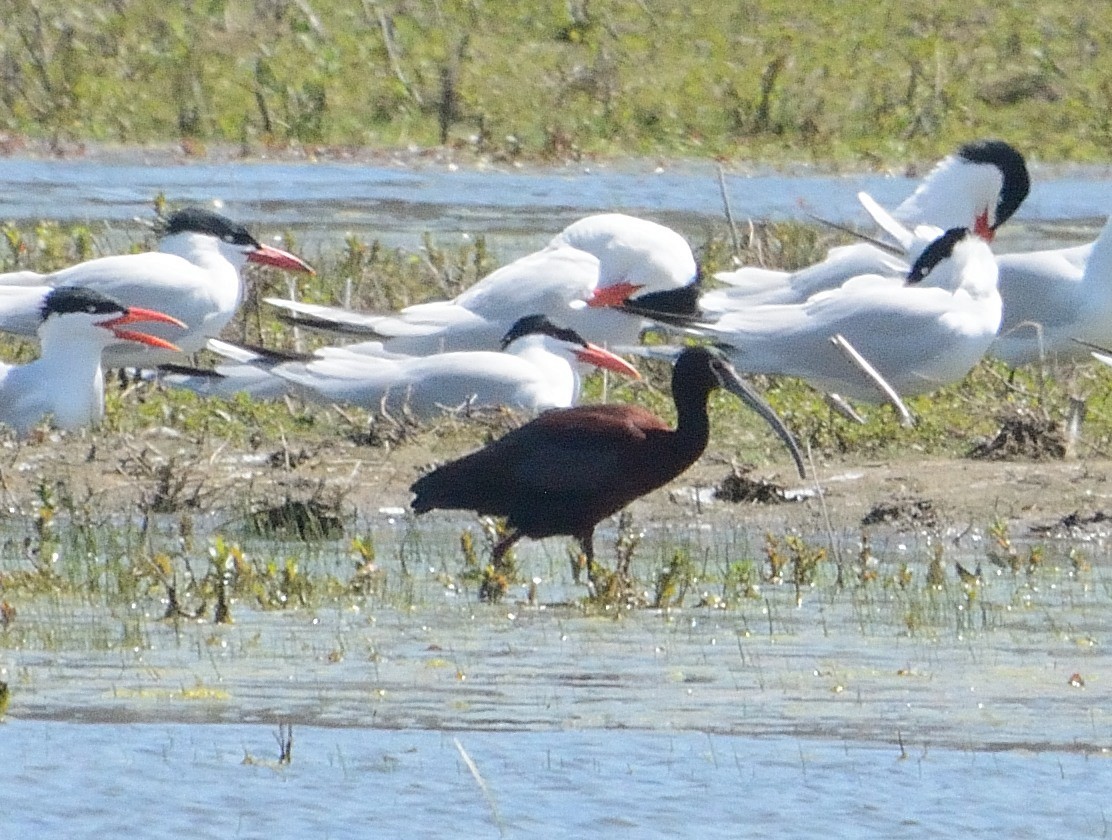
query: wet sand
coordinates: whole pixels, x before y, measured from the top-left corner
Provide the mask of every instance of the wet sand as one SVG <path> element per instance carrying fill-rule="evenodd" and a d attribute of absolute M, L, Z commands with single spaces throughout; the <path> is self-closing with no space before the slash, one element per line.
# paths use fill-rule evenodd
<path fill-rule="evenodd" d="M 886 503 L 926 502 L 941 530 L 989 525 L 998 520 L 1013 524 L 1019 534 L 1032 525 L 1049 525 L 1071 514 L 1089 516 L 1112 506 L 1112 460 L 1089 458 L 1053 461 L 985 461 L 910 456 L 886 461 L 814 460 L 809 479 L 799 480 L 787 459 L 755 467 L 750 477 L 766 479 L 804 499 L 776 505 L 716 503 L 698 507 L 695 496 L 720 485 L 730 473 L 734 454 L 716 447 L 714 441 L 694 467 L 666 487 L 632 504 L 635 518 L 657 523 L 687 516 L 697 506 L 712 524 L 718 516 L 729 522 L 752 520 L 762 526 L 813 531 L 856 529 L 869 512 Z M 281 448 L 238 449 L 215 440 L 200 445 L 170 430 L 154 429 L 141 435 L 55 437 L 23 446 L 8 442 L 0 451 L 0 491 L 10 512 L 33 510 L 40 480 L 63 481 L 74 496 L 96 498 L 102 510 L 135 511 L 156 485 L 155 468 L 172 461 L 174 471 L 191 486 L 200 486 L 205 503 L 198 513 L 225 513 L 251 498 L 285 497 L 323 488 L 342 494 L 346 503 L 365 516 L 381 509 L 406 509 L 411 496 L 407 488 L 426 466 L 467 450 L 468 444 L 450 452 L 418 443 L 376 449 L 339 440 L 326 447 L 289 443 L 297 467 L 287 470 Z"/>

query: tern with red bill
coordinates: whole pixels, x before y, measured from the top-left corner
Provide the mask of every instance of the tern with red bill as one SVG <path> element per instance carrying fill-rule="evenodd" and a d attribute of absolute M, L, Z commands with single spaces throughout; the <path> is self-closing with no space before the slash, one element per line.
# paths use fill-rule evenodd
<path fill-rule="evenodd" d="M 247 261 L 291 271 L 314 272 L 306 262 L 286 251 L 259 242 L 243 226 L 204 208 L 185 208 L 170 215 L 163 223 L 157 251 L 97 258 L 46 275 L 27 271 L 0 275 L 0 286 L 37 286 L 89 288 L 122 302 L 167 313 L 188 326 L 180 335 L 161 327 L 153 327 L 152 333 L 172 340 L 185 353 L 197 352 L 231 320 L 245 295 L 241 271 Z M 102 362 L 108 367 L 149 366 L 182 358 L 180 354 L 130 342 L 120 342 L 106 348 Z M 38 325 L 30 320 L 10 330 L 33 336 Z"/>
<path fill-rule="evenodd" d="M 606 345 L 635 343 L 646 323 L 644 317 L 659 311 L 679 315 L 695 315 L 699 290 L 697 265 L 687 241 L 679 233 L 655 222 L 618 213 L 592 215 L 570 225 L 541 250 L 499 268 L 450 301 L 439 301 L 412 305 L 394 314 L 378 315 L 269 297 L 266 302 L 286 310 L 288 319 L 299 325 L 382 340 L 386 350 L 413 355 L 468 350 L 496 350 L 502 337 L 520 317 L 539 313 L 573 330 L 589 341 Z"/>
<path fill-rule="evenodd" d="M 1002 140 L 982 140 L 964 144 L 954 153 L 941 160 L 923 180 L 912 195 L 892 212 L 893 217 L 908 227 L 926 224 L 943 229 L 967 226 L 979 238 L 991 243 L 998 228 L 1013 216 L 1030 191 L 1030 177 L 1023 154 Z"/>
<path fill-rule="evenodd" d="M 1002 313 L 998 335 L 985 354 L 1015 366 L 1043 360 L 1056 363 L 1086 360 L 1089 353 L 1088 344 L 1112 345 L 1112 221 L 1107 221 L 1096 240 L 1082 245 L 1036 251 L 1013 252 L 995 256 Z M 858 198 L 877 224 L 898 243 L 901 257 L 864 243 L 832 249 L 826 261 L 790 275 L 788 282 L 770 282 L 763 291 L 748 292 L 734 286 L 704 295 L 699 303 L 706 312 L 728 318 L 730 313 L 766 302 L 800 303 L 834 288 L 840 273 L 850 277 L 869 268 L 872 274 L 891 274 L 907 261 L 916 261 L 940 231 L 925 224 L 910 230 L 863 192 Z"/>
<path fill-rule="evenodd" d="M 778 374 L 800 377 L 821 390 L 875 403 L 885 395 L 830 342 L 840 334 L 900 396 L 925 394 L 963 378 L 985 354 L 996 337 L 1003 316 L 997 266 L 987 242 L 963 228 L 954 228 L 937 237 L 922 253 L 906 275 L 870 274 L 854 277 L 838 287 L 814 294 L 802 303 L 739 306 L 712 322 L 688 328 L 691 333 L 719 343 L 738 370 L 748 373 Z"/>
<path fill-rule="evenodd" d="M 996 256 L 999 292 L 1002 302 L 1002 317 L 997 337 L 987 351 L 987 355 L 1017 365 L 1043 360 L 1054 362 L 1082 361 L 1088 357 L 1090 343 L 1104 346 L 1112 343 L 1112 223 L 1106 223 L 1097 239 L 1087 244 L 1036 251 L 1014 252 Z M 910 232 L 863 193 L 862 202 L 877 222 L 912 255 L 921 252 L 926 225 Z"/>
<path fill-rule="evenodd" d="M 576 404 L 580 390 L 579 366 L 597 367 L 637 379 L 640 373 L 622 358 L 583 339 L 575 331 L 553 325 L 545 316 L 533 315 L 518 320 L 502 339 L 503 351 L 461 351 L 423 356 L 405 356 L 359 344 L 359 352 L 345 347 L 324 347 L 307 356 L 248 348 L 217 340 L 210 342 L 210 349 L 240 364 L 217 366 L 216 376 L 171 374 L 162 378 L 163 383 L 209 393 L 222 393 L 222 376 L 230 389 L 274 396 L 289 387 L 310 401 L 326 404 L 338 403 L 391 412 L 408 411 L 422 418 L 466 406 L 506 406 L 532 412 Z M 253 367 L 255 376 L 244 370 Z"/>
<path fill-rule="evenodd" d="M 926 247 L 945 230 L 964 227 L 986 242 L 992 242 L 999 227 L 1012 217 L 1030 191 L 1030 178 L 1023 155 L 1003 140 L 982 140 L 968 143 L 938 163 L 906 200 L 889 213 L 865 192 L 857 196 L 875 223 L 896 242 L 892 246 L 869 241 L 831 248 L 825 260 L 793 272 L 750 266 L 714 275 L 728 286 L 704 294 L 699 305 L 709 316 L 756 304 L 800 304 L 815 294 L 841 286 L 851 278 L 867 274 L 895 275 L 907 273 Z M 1001 266 L 1001 293 L 1006 296 L 1004 275 Z"/>
<path fill-rule="evenodd" d="M 126 306 L 92 289 L 75 287 L 46 289 L 41 301 L 37 334 L 41 345 L 40 358 L 25 365 L 0 365 L 0 422 L 14 428 L 23 437 L 46 417 L 51 416 L 56 427 L 67 430 L 75 430 L 99 421 L 104 414 L 104 381 L 100 359 L 104 349 L 120 341 L 175 353 L 179 352 L 178 347 L 165 339 L 129 328 L 138 323 L 165 324 L 184 331 L 185 325 L 177 319 L 158 311 Z"/>

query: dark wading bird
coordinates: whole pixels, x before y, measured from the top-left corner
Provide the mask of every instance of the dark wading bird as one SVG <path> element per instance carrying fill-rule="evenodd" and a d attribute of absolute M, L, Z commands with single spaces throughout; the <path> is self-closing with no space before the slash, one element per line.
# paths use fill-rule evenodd
<path fill-rule="evenodd" d="M 709 434 L 708 395 L 718 387 L 731 391 L 759 413 L 789 447 L 801 476 L 805 475 L 802 458 L 794 439 L 775 413 L 739 376 L 719 352 L 707 347 L 689 347 L 678 356 L 673 373 L 672 390 L 678 417 L 676 429 L 643 408 L 625 405 L 597 405 L 551 410 L 479 450 L 440 467 L 417 480 L 410 489 L 417 494 L 411 505 L 417 515 L 435 509 L 472 510 L 479 514 L 505 517 L 508 534 L 493 547 L 492 565 L 500 569 L 504 555 L 522 536 L 537 539 L 564 534 L 575 538 L 581 546 L 589 576 L 594 563 L 593 537 L 596 524 L 624 508 L 627 504 L 677 477 L 699 458 L 707 446 Z"/>

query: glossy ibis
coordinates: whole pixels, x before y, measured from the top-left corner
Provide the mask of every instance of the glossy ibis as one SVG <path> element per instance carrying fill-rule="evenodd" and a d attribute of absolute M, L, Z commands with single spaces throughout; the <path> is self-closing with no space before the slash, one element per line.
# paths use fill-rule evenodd
<path fill-rule="evenodd" d="M 789 447 L 801 475 L 805 474 L 801 455 L 790 433 L 768 405 L 743 382 L 719 351 L 705 347 L 688 347 L 678 356 L 673 373 L 672 388 L 678 419 L 675 429 L 641 407 L 622 405 L 597 405 L 551 410 L 475 452 L 440 467 L 417 480 L 411 487 L 416 496 L 411 505 L 417 515 L 435 509 L 473 510 L 479 514 L 505 517 L 509 533 L 494 546 L 492 563 L 498 569 L 507 550 L 522 537 L 541 538 L 563 534 L 577 539 L 586 557 L 589 575 L 593 564 L 593 535 L 597 523 L 681 474 L 703 453 L 709 439 L 708 396 L 719 386 L 735 394 L 764 417 Z"/>

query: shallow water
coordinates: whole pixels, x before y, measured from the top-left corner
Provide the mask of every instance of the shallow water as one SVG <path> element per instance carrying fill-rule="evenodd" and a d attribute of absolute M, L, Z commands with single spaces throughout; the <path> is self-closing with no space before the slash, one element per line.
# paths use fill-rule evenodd
<path fill-rule="evenodd" d="M 646 162 L 557 168 L 459 167 L 428 163 L 415 166 L 293 162 L 209 163 L 166 162 L 163 156 L 139 161 L 114 158 L 61 160 L 0 158 L 0 219 L 123 223 L 135 218 L 150 219 L 153 198 L 161 192 L 174 204 L 222 202 L 234 218 L 245 223 L 289 227 L 311 244 L 327 237 L 337 248 L 344 231 L 379 239 L 393 245 L 416 247 L 425 231 L 440 237 L 484 234 L 507 260 L 538 247 L 563 227 L 587 213 L 614 211 L 652 215 L 700 242 L 706 226 L 722 224 L 723 208 L 716 165 L 694 161 L 658 166 Z M 883 205 L 893 207 L 913 191 L 917 178 L 871 173 L 832 175 L 813 170 L 780 171 L 727 171 L 726 186 L 736 220 L 799 219 L 808 211 L 835 222 L 868 225 L 855 195 L 866 189 Z M 1110 211 L 1108 167 L 1034 170 L 1035 187 L 1012 223 L 1001 230 L 1001 249 L 1075 243 L 1091 236 Z"/>
<path fill-rule="evenodd" d="M 373 536 L 386 585 L 379 596 L 325 599 L 315 609 L 259 610 L 250 599 L 233 603 L 233 625 L 163 620 L 164 601 L 150 597 L 126 605 L 104 595 L 20 597 L 17 618 L 2 634 L 0 677 L 11 684 L 14 717 L 124 724 L 137 721 L 266 722 L 293 720 L 303 724 L 453 730 L 645 729 L 706 731 L 732 735 L 813 737 L 891 744 L 897 741 L 970 749 L 1098 752 L 1112 746 L 1108 678 L 1112 663 L 1106 644 L 1112 625 L 1107 548 L 1088 547 L 1089 570 L 1072 572 L 1055 546 L 1047 547 L 1044 570 L 1029 578 L 989 566 L 974 595 L 955 581 L 935 592 L 921 583 L 929 545 L 903 533 L 888 550 L 877 533 L 878 582 L 837 590 L 829 563 L 818 587 L 803 589 L 799 603 L 791 584 L 762 584 L 760 593 L 723 609 L 711 607 L 730 561 L 761 556 L 757 526 L 708 528 L 704 521 L 648 529 L 638 552 L 638 576 L 648 588 L 677 546 L 702 560 L 704 570 L 679 607 L 587 613 L 574 603 L 585 593 L 573 583 L 562 539 L 526 544 L 519 550 L 520 573 L 536 587 L 536 603 L 528 603 L 524 584 L 498 606 L 478 603 L 476 587 L 462 579 L 457 537 L 467 519 L 432 517 L 416 533 L 386 517 L 360 530 Z M 339 542 L 308 552 L 302 544 L 243 543 L 249 557 L 299 556 L 300 573 L 310 580 L 350 574 L 352 558 Z M 920 582 L 906 590 L 884 583 L 906 561 Z M 853 557 L 855 536 L 842 534 L 843 554 Z M 408 544 L 407 575 L 400 566 L 402 543 Z M 599 545 L 611 544 L 614 533 L 604 527 Z M 956 555 L 972 568 L 979 558 L 968 553 Z"/>
<path fill-rule="evenodd" d="M 1022 838 L 1107 836 L 1112 765 L 1107 759 L 1068 753 L 996 752 L 911 746 L 903 758 L 897 748 L 795 737 L 754 738 L 685 732 L 620 731 L 472 732 L 393 731 L 294 726 L 292 764 L 278 767 L 274 726 L 90 725 L 13 721 L 0 729 L 0 757 L 5 767 L 3 825 L 8 837 L 352 837 L 731 837 L 994 836 Z"/>
<path fill-rule="evenodd" d="M 725 563 L 758 556 L 767 513 L 751 512 L 737 525 L 732 507 L 710 505 L 698 516 L 678 512 L 647 529 L 637 555 L 637 575 L 648 586 L 677 545 L 702 560 L 706 570 L 679 608 L 587 612 L 568 602 L 584 595 L 571 579 L 564 539 L 523 543 L 518 555 L 523 576 L 536 580 L 537 604 L 527 603 L 523 586 L 499 606 L 478 603 L 474 585 L 461 581 L 458 536 L 471 517 L 426 516 L 415 531 L 392 511 L 368 514 L 356 530 L 373 537 L 386 582 L 383 595 L 324 600 L 316 607 L 261 611 L 248 598 L 232 603 L 233 624 L 162 619 L 165 603 L 155 596 L 125 604 L 97 589 L 79 597 L 8 595 L 19 613 L 0 633 L 0 677 L 12 688 L 9 718 L 0 728 L 4 837 L 120 835 L 224 837 L 493 836 L 909 836 L 1106 836 L 1112 736 L 1109 639 L 1112 634 L 1111 558 L 1101 536 L 1079 546 L 1090 566 L 1074 572 L 1065 561 L 1069 547 L 1046 537 L 1044 568 L 1029 577 L 986 567 L 974 599 L 953 579 L 937 592 L 882 584 L 905 561 L 921 576 L 932 545 L 925 535 L 873 528 L 879 580 L 868 587 L 833 588 L 829 570 L 798 604 L 792 586 L 762 584 L 760 594 L 722 609 L 698 605 L 720 590 Z M 352 557 L 342 541 L 315 545 L 243 540 L 244 551 L 259 558 L 295 556 L 308 578 L 350 574 Z M 945 533 L 947 558 L 974 566 L 985 559 L 983 532 Z M 293 761 L 276 767 L 278 724 L 294 725 Z M 174 540 L 174 517 L 165 517 L 152 532 L 152 551 Z M 0 575 L 27 567 L 17 551 L 0 554 Z M 855 557 L 857 533 L 837 533 L 844 555 Z M 128 543 L 99 534 L 97 552 Z M 617 536 L 610 522 L 597 537 L 608 548 Z"/>
<path fill-rule="evenodd" d="M 1106 534 L 1060 544 L 1046 536 L 1043 568 L 1028 578 L 988 564 L 982 530 L 923 535 L 879 527 L 871 529 L 879 580 L 867 586 L 832 587 L 830 568 L 798 604 L 792 586 L 762 583 L 759 595 L 720 609 L 697 605 L 719 591 L 726 563 L 756 557 L 776 513 L 753 509 L 738 523 L 736 507 L 708 503 L 700 515 L 679 507 L 646 530 L 635 569 L 648 588 L 676 546 L 699 558 L 706 570 L 678 608 L 587 612 L 568 602 L 585 594 L 571 579 L 564 539 L 523 543 L 518 556 L 523 575 L 536 581 L 538 604 L 528 604 L 523 586 L 499 606 L 478 603 L 474 584 L 461 582 L 458 534 L 473 519 L 440 514 L 422 518 L 416 531 L 393 511 L 366 513 L 355 530 L 372 536 L 387 581 L 383 595 L 324 600 L 316 607 L 260 611 L 248 598 L 232 603 L 233 625 L 161 618 L 166 605 L 156 596 L 122 604 L 99 589 L 78 597 L 7 595 L 19 612 L 0 634 L 0 675 L 12 691 L 8 722 L 0 726 L 2 836 L 35 837 L 104 835 L 229 837 L 460 836 L 835 836 L 1106 836 L 1112 741 L 1112 584 Z M 350 574 L 353 559 L 342 541 L 314 545 L 243 540 L 249 557 L 296 557 L 308 578 Z M 948 584 L 932 592 L 920 583 L 935 539 L 945 539 Z M 242 763 L 245 753 L 262 762 L 278 757 L 275 735 L 282 721 L 294 725 L 293 762 L 288 768 Z M 974 598 L 953 578 L 952 561 L 985 569 Z M 170 549 L 176 518 L 164 517 L 153 530 L 151 550 Z M 885 581 L 905 561 L 920 582 L 906 591 Z M 28 566 L 19 551 L 0 553 L 0 576 Z M 856 528 L 835 534 L 845 557 L 857 556 Z M 597 537 L 608 555 L 617 534 L 608 522 Z M 20 526 L 9 521 L 6 546 L 22 545 Z M 99 534 L 97 552 L 129 543 Z M 1089 567 L 1070 569 L 1069 549 L 1081 551 Z"/>

